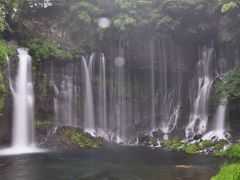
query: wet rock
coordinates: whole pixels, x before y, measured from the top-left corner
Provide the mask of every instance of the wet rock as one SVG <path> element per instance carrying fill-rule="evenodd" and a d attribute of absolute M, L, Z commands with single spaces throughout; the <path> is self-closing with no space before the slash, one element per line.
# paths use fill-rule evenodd
<path fill-rule="evenodd" d="M 158 146 L 157 139 L 153 138 L 154 137 L 149 137 L 146 141 L 145 146 Z"/>
<path fill-rule="evenodd" d="M 68 150 L 84 148 L 84 147 L 91 148 L 96 148 L 102 146 L 104 141 L 100 138 L 95 138 L 90 135 L 86 133 L 82 130 L 78 128 L 68 127 L 56 127 L 54 128 L 48 129 L 45 133 L 39 134 L 37 138 L 38 145 L 42 148 L 54 149 L 59 150 L 59 149 L 64 150 Z"/>
<path fill-rule="evenodd" d="M 193 138 L 195 140 L 200 140 L 202 138 L 202 134 L 195 134 Z"/>
<path fill-rule="evenodd" d="M 147 141 L 148 137 L 147 135 L 141 134 L 139 135 L 138 136 L 138 140 L 139 144 L 143 144 Z"/>
<path fill-rule="evenodd" d="M 160 138 L 162 135 L 162 133 L 158 131 L 153 131 L 152 134 L 153 138 Z"/>

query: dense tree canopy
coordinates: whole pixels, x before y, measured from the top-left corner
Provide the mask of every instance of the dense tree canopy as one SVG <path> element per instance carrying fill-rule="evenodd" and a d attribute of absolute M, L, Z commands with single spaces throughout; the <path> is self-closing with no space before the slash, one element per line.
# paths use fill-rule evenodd
<path fill-rule="evenodd" d="M 107 38 L 113 32 L 115 37 L 122 37 L 134 34 L 136 30 L 142 29 L 143 30 L 147 28 L 156 34 L 163 35 L 178 36 L 182 38 L 203 37 L 214 35 L 220 40 L 224 42 L 238 42 L 240 38 L 240 1 L 238 0 L 140 0 L 2 0 L 0 3 L 0 32 L 2 37 L 9 39 L 17 39 L 21 44 L 26 44 L 32 39 L 48 39 L 60 47 L 67 48 L 62 46 L 63 42 L 69 41 L 68 49 L 74 54 L 82 53 L 95 48 L 97 39 Z M 97 25 L 98 19 L 104 17 L 109 19 L 111 23 L 110 28 L 103 29 Z"/>

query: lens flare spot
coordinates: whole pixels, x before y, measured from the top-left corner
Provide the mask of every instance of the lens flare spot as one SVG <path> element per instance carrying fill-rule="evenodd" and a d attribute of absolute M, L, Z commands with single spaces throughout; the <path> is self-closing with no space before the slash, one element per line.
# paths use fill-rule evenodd
<path fill-rule="evenodd" d="M 107 18 L 106 17 L 102 17 L 98 19 L 97 22 L 99 27 L 102 28 L 107 28 L 111 25 L 111 21 Z"/>
<path fill-rule="evenodd" d="M 125 59 L 122 57 L 117 57 L 115 60 L 115 65 L 118 67 L 123 67 L 125 64 Z"/>

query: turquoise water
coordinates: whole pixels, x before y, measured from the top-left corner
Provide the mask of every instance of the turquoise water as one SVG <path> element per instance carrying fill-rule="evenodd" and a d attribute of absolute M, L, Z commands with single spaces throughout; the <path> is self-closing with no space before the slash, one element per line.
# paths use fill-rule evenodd
<path fill-rule="evenodd" d="M 76 152 L 55 152 L 39 154 L 0 157 L 0 179 L 3 180 L 194 180 L 207 180 L 216 173 L 223 161 L 224 160 L 205 156 L 192 156 L 181 153 L 171 152 L 166 152 L 159 149 L 154 149 L 134 147 L 105 147 L 107 148 L 93 150 L 87 149 Z"/>

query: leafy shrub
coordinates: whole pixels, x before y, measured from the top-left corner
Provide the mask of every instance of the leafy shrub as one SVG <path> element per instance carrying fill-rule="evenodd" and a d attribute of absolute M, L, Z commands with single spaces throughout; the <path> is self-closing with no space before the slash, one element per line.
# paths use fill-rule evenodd
<path fill-rule="evenodd" d="M 64 50 L 63 50 L 55 44 L 47 40 L 41 39 L 32 39 L 27 43 L 27 47 L 28 47 L 30 51 L 29 51 L 30 53 L 36 61 L 41 62 L 39 61 L 44 60 L 50 58 L 59 59 L 63 60 L 72 59 L 72 54 Z"/>
<path fill-rule="evenodd" d="M 219 173 L 215 176 L 210 179 L 213 180 L 239 180 L 240 178 L 240 164 L 238 163 L 234 164 L 232 164 L 226 165 L 221 168 Z"/>
<path fill-rule="evenodd" d="M 14 52 L 12 48 L 9 47 L 5 41 L 0 39 L 0 64 L 4 64 L 3 63 L 6 57 L 6 55 L 12 56 Z"/>
<path fill-rule="evenodd" d="M 226 98 L 229 100 L 234 100 L 240 98 L 240 68 L 237 68 L 227 74 L 222 81 L 217 81 L 214 87 L 215 91 L 215 93 L 217 100 L 222 100 L 220 99 Z"/>
<path fill-rule="evenodd" d="M 183 151 L 188 154 L 195 154 L 198 149 L 198 148 L 197 144 L 188 144 L 184 145 Z"/>
<path fill-rule="evenodd" d="M 165 147 L 170 150 L 177 150 L 180 146 L 181 145 L 180 140 L 178 137 L 173 137 L 172 139 L 168 140 L 164 140 L 163 143 L 164 147 Z"/>

